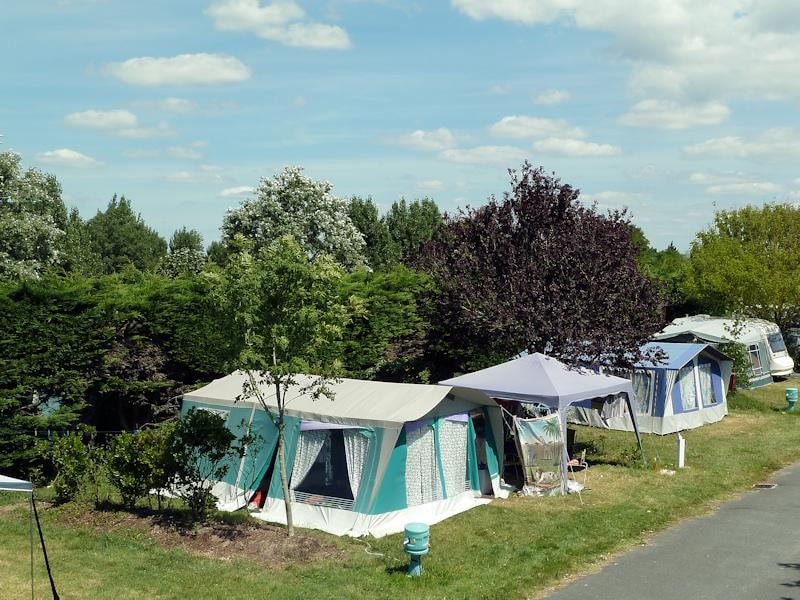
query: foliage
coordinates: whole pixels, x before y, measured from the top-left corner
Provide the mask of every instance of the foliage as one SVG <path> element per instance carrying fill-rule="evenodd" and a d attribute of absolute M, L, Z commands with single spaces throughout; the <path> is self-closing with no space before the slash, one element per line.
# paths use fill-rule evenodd
<path fill-rule="evenodd" d="M 194 276 L 201 273 L 206 263 L 206 257 L 204 253 L 190 248 L 177 248 L 162 259 L 159 269 L 160 273 L 169 278 L 175 278 L 185 276 Z"/>
<path fill-rule="evenodd" d="M 55 435 L 50 443 L 42 441 L 41 450 L 42 454 L 55 470 L 56 474 L 52 484 L 54 489 L 56 501 L 62 503 L 76 499 L 82 490 L 90 470 L 90 457 L 89 448 L 84 444 L 81 433 L 71 433 L 64 435 Z"/>
<path fill-rule="evenodd" d="M 526 163 L 519 173 L 511 171 L 511 190 L 499 201 L 492 197 L 487 205 L 448 219 L 439 235 L 424 247 L 418 263 L 436 279 L 441 291 L 436 295 L 431 316 L 434 363 L 440 370 L 437 376 L 505 360 L 521 351 L 542 352 L 569 362 L 586 361 L 627 367 L 640 358 L 640 345 L 663 325 L 662 300 L 656 286 L 638 270 L 628 221 L 624 212 L 599 213 L 578 202 L 578 191 Z"/>
<path fill-rule="evenodd" d="M 285 399 L 289 386 L 299 384 L 316 397 L 324 396 L 331 400 L 333 395 L 327 383 L 340 372 L 340 364 L 330 346 L 340 338 L 349 315 L 347 307 L 339 302 L 338 287 L 344 271 L 328 254 L 310 259 L 294 239 L 285 235 L 253 256 L 247 249 L 231 257 L 221 277 L 216 295 L 222 311 L 228 316 L 229 323 L 226 328 L 236 351 L 235 366 L 248 374 L 248 381 L 241 396 L 256 398 L 278 429 L 278 460 L 287 514 L 288 534 L 293 536 L 293 528 L 284 451 Z M 266 397 L 275 393 L 276 410 L 266 404 Z M 312 375 L 310 379 L 300 378 L 302 374 Z"/>
<path fill-rule="evenodd" d="M 203 253 L 203 242 L 202 235 L 194 229 L 188 230 L 184 225 L 180 230 L 176 230 L 172 235 L 169 241 L 168 248 L 170 253 L 174 253 L 178 250 L 185 249 L 195 251 L 199 253 Z"/>
<path fill-rule="evenodd" d="M 330 183 L 315 181 L 303 175 L 301 167 L 287 167 L 271 179 L 263 178 L 256 191 L 255 197 L 245 199 L 238 208 L 228 210 L 222 223 L 223 241 L 229 248 L 233 247 L 234 238 L 239 234 L 252 242 L 256 251 L 285 235 L 293 236 L 310 259 L 327 253 L 345 267 L 352 268 L 365 263 L 363 237 L 347 214 L 347 202 L 332 195 Z"/>
<path fill-rule="evenodd" d="M 117 272 L 130 263 L 141 271 L 151 271 L 155 269 L 166 252 L 167 244 L 154 230 L 147 226 L 141 216 L 133 212 L 130 201 L 123 196 L 118 197 L 114 195 L 104 212 L 100 211 L 86 223 L 94 249 L 102 258 L 103 273 Z"/>
<path fill-rule="evenodd" d="M 167 453 L 171 460 L 175 476 L 176 492 L 186 503 L 195 518 L 202 516 L 213 506 L 214 500 L 210 490 L 214 482 L 222 479 L 228 471 L 226 460 L 231 454 L 242 450 L 231 446 L 236 437 L 225 425 L 224 419 L 209 411 L 192 408 L 175 426 L 169 438 Z"/>
<path fill-rule="evenodd" d="M 432 199 L 426 198 L 408 203 L 404 199 L 394 202 L 385 217 L 385 222 L 388 228 L 392 242 L 396 247 L 396 252 L 401 262 L 408 263 L 417 253 L 424 244 L 433 238 L 442 225 L 443 217 L 437 205 Z"/>
<path fill-rule="evenodd" d="M 790 204 L 766 204 L 760 207 L 748 206 L 738 209 L 717 211 L 711 228 L 698 234 L 691 246 L 687 290 L 709 314 L 726 314 L 732 312 L 740 312 L 776 322 L 782 330 L 800 321 L 800 304 L 796 301 L 800 294 L 800 209 Z"/>
<path fill-rule="evenodd" d="M 72 208 L 69 213 L 66 222 L 60 260 L 60 266 L 65 272 L 88 276 L 101 274 L 102 270 L 102 259 L 93 248 L 91 236 L 88 227 L 79 214 L 77 208 Z"/>
<path fill-rule="evenodd" d="M 57 264 L 67 219 L 66 209 L 61 196 L 61 188 L 55 176 L 33 169 L 22 173 L 20 165 L 21 157 L 13 152 L 1 152 L 0 157 L 0 278 L 18 279 L 39 277 L 45 269 Z"/>
<path fill-rule="evenodd" d="M 373 272 L 357 271 L 346 276 L 341 280 L 339 293 L 342 303 L 347 302 L 349 298 L 357 299 L 359 311 L 353 315 L 343 331 L 341 358 L 345 369 L 352 377 L 396 381 L 417 381 L 421 379 L 420 371 L 424 368 L 421 363 L 428 325 L 422 305 L 433 287 L 432 281 L 424 274 L 413 271 L 400 264 L 386 272 Z"/>
<path fill-rule="evenodd" d="M 207 256 L 210 261 L 220 267 L 224 267 L 227 262 L 229 252 L 224 244 L 219 241 L 213 241 L 207 249 Z"/>
<path fill-rule="evenodd" d="M 392 238 L 385 220 L 380 217 L 378 208 L 371 198 L 364 199 L 357 197 L 353 197 L 348 206 L 348 215 L 355 226 L 360 232 L 364 239 L 367 264 L 374 270 L 380 271 L 387 270 L 397 263 L 399 256 L 399 248 Z"/>

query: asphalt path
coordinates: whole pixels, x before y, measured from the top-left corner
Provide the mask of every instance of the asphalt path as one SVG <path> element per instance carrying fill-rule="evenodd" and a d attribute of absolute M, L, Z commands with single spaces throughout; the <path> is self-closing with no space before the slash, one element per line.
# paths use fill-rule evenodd
<path fill-rule="evenodd" d="M 778 484 L 774 489 L 761 489 L 747 493 L 723 506 L 711 515 L 686 521 L 654 536 L 647 544 L 617 557 L 599 572 L 579 579 L 549 596 L 547 600 L 637 600 L 660 599 L 703 600 L 710 599 L 741 600 L 800 600 L 800 462 L 777 473 L 767 481 Z"/>

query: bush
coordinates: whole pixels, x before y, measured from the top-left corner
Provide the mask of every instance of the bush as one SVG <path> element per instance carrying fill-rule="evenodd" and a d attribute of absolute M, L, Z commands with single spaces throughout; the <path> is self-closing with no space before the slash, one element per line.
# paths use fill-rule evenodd
<path fill-rule="evenodd" d="M 214 500 L 211 492 L 212 482 L 220 480 L 224 477 L 229 467 L 225 460 L 235 454 L 242 455 L 242 448 L 231 445 L 236 436 L 225 426 L 225 419 L 209 411 L 192 408 L 175 426 L 169 438 L 167 453 L 175 474 L 176 493 L 184 500 L 195 518 L 203 516 L 213 505 Z"/>
<path fill-rule="evenodd" d="M 83 442 L 81 433 L 71 433 L 67 435 L 55 436 L 50 445 L 43 441 L 42 454 L 55 470 L 56 474 L 52 484 L 54 489 L 56 503 L 63 503 L 76 499 L 82 490 L 87 478 L 90 468 L 90 450 Z"/>

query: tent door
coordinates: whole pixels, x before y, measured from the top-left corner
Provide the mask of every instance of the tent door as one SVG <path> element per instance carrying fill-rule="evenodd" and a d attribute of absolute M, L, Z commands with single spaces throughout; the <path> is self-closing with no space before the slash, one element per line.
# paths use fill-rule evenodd
<path fill-rule="evenodd" d="M 277 446 L 266 466 L 266 470 L 260 480 L 249 502 L 256 505 L 259 508 L 263 508 L 267 497 L 270 485 L 276 464 L 278 453 Z"/>
<path fill-rule="evenodd" d="M 480 492 L 482 496 L 492 496 L 493 492 L 490 474 L 487 459 L 487 451 L 486 432 L 487 422 L 482 412 L 473 412 L 470 415 L 475 432 L 475 445 L 476 459 L 478 467 L 478 473 Z"/>

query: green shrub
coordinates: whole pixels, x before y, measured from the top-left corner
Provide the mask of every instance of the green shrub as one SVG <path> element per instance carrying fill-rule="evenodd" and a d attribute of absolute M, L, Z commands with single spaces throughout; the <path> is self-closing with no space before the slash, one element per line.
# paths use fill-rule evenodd
<path fill-rule="evenodd" d="M 175 474 L 175 491 L 186 503 L 195 519 L 205 515 L 215 502 L 210 491 L 214 481 L 222 480 L 228 470 L 226 459 L 233 454 L 242 455 L 242 448 L 231 445 L 236 436 L 225 426 L 225 419 L 209 411 L 192 408 L 175 426 L 169 438 L 167 453 Z"/>
<path fill-rule="evenodd" d="M 42 453 L 45 459 L 53 466 L 56 474 L 52 484 L 54 489 L 56 503 L 62 503 L 71 501 L 77 498 L 83 488 L 90 470 L 90 453 L 89 449 L 82 439 L 82 435 L 77 433 L 72 433 L 65 435 L 55 436 L 50 444 L 42 442 Z"/>
<path fill-rule="evenodd" d="M 129 433 L 123 433 L 116 436 L 108 446 L 105 455 L 105 463 L 110 484 L 120 493 L 123 504 L 128 508 L 133 508 L 138 499 L 148 494 L 151 480 L 150 467 L 146 457 L 142 450 L 139 436 Z"/>

